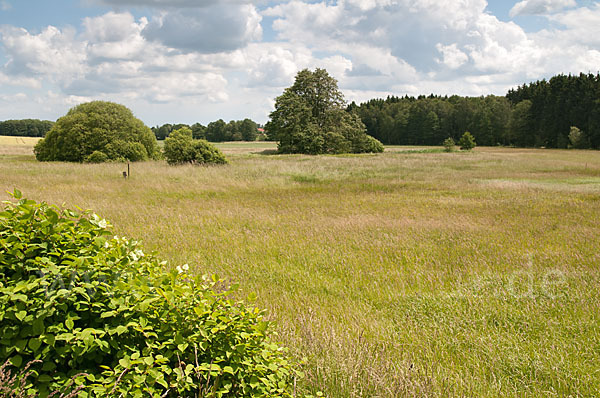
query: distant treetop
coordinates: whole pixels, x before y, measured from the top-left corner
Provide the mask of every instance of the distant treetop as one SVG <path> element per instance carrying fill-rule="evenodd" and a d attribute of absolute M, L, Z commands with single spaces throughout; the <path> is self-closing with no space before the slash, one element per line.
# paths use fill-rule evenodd
<path fill-rule="evenodd" d="M 52 121 L 33 119 L 25 119 L 21 120 L 8 120 L 0 122 L 0 135 L 5 136 L 39 137 L 44 137 L 47 132 L 51 129 L 54 124 Z"/>

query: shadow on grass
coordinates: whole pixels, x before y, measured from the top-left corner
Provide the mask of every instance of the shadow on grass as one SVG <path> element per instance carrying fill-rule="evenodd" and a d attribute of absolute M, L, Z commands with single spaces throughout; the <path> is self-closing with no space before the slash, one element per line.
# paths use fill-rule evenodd
<path fill-rule="evenodd" d="M 252 154 L 261 155 L 276 155 L 280 153 L 275 149 L 267 149 L 265 150 L 256 152 L 252 152 Z"/>

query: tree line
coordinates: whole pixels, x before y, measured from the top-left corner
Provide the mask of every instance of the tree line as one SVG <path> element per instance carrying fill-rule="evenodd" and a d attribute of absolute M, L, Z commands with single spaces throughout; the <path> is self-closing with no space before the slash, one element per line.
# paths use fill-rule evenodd
<path fill-rule="evenodd" d="M 508 92 L 504 97 L 491 95 L 483 97 L 439 96 L 399 97 L 391 96 L 385 99 L 374 99 L 360 105 L 350 104 L 347 110 L 358 114 L 365 125 L 368 133 L 385 144 L 404 145 L 440 145 L 447 138 L 459 139 L 466 130 L 472 134 L 479 145 L 497 145 L 527 147 L 567 148 L 572 144 L 569 138 L 572 126 L 581 131 L 582 138 L 579 147 L 600 149 L 600 75 L 580 74 L 579 76 L 561 75 L 521 86 Z"/>
<path fill-rule="evenodd" d="M 589 148 L 600 149 L 600 74 L 580 74 L 579 76 L 565 75 L 559 75 L 552 78 L 548 81 L 542 80 L 510 90 L 506 96 L 513 106 L 515 114 L 512 129 L 517 146 L 543 146 L 555 148 L 565 148 L 570 144 L 569 135 L 571 131 L 571 127 L 575 127 L 581 131 L 581 148 Z"/>
<path fill-rule="evenodd" d="M 152 130 L 158 140 L 165 140 L 174 131 L 184 128 L 189 128 L 192 132 L 193 139 L 205 139 L 212 142 L 237 141 L 254 141 L 258 139 L 264 139 L 258 130 L 259 124 L 247 118 L 243 120 L 232 120 L 227 123 L 221 119 L 210 123 L 206 126 L 196 123 L 192 125 L 180 124 L 165 124 L 161 126 L 152 127 Z"/>
<path fill-rule="evenodd" d="M 8 120 L 0 122 L 0 135 L 5 136 L 41 137 L 44 137 L 54 124 L 52 121 L 33 119 L 26 119 L 22 120 Z"/>

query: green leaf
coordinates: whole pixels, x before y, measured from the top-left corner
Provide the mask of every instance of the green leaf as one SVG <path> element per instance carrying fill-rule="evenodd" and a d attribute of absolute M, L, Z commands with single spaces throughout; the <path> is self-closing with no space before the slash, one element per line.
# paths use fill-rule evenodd
<path fill-rule="evenodd" d="M 38 338 L 33 338 L 29 340 L 28 346 L 35 352 L 37 352 L 40 347 L 42 343 L 42 341 Z"/>
<path fill-rule="evenodd" d="M 45 361 L 42 367 L 42 371 L 52 371 L 52 370 L 56 369 L 56 365 L 54 362 L 50 361 L 46 362 Z"/>
<path fill-rule="evenodd" d="M 27 315 L 27 312 L 25 311 L 19 311 L 15 313 L 15 317 L 20 321 L 23 321 Z"/>
<path fill-rule="evenodd" d="M 107 318 L 115 316 L 118 313 L 115 311 L 109 311 L 101 313 L 100 317 L 103 318 Z"/>
<path fill-rule="evenodd" d="M 23 360 L 22 356 L 18 355 L 15 356 L 11 358 L 11 362 L 15 367 L 20 368 L 21 364 L 22 364 Z"/>
<path fill-rule="evenodd" d="M 72 330 L 74 327 L 74 321 L 70 318 L 69 318 L 63 323 L 65 323 L 65 327 L 69 330 Z"/>
<path fill-rule="evenodd" d="M 131 362 L 130 362 L 129 358 L 123 358 L 119 360 L 119 363 L 122 367 L 127 369 L 128 368 L 131 366 Z"/>
<path fill-rule="evenodd" d="M 116 327 L 116 332 L 119 336 L 127 331 L 127 327 L 122 325 L 120 325 Z"/>
<path fill-rule="evenodd" d="M 46 374 L 42 374 L 37 378 L 37 382 L 44 383 L 48 383 L 52 381 L 53 379 L 52 377 Z"/>
<path fill-rule="evenodd" d="M 185 352 L 185 351 L 188 347 L 188 343 L 184 343 L 180 344 L 179 343 L 177 347 L 179 351 L 184 352 Z"/>
<path fill-rule="evenodd" d="M 40 335 L 44 333 L 45 329 L 44 324 L 44 320 L 41 318 L 36 318 L 34 321 L 32 326 L 34 335 Z"/>

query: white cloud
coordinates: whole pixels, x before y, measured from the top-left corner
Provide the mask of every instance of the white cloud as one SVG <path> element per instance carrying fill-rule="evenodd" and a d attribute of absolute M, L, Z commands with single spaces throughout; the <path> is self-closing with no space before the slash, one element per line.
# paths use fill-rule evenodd
<path fill-rule="evenodd" d="M 8 26 L 0 27 L 0 55 L 7 62 L 0 66 L 0 85 L 7 88 L 2 94 L 6 97 L 0 108 L 0 116 L 18 109 L 6 103 L 8 97 L 22 92 L 28 97 L 19 97 L 20 104 L 29 101 L 42 118 L 53 110 L 59 117 L 73 104 L 92 99 L 112 100 L 126 104 L 149 123 L 210 121 L 216 119 L 252 117 L 264 123 L 277 95 L 292 82 L 297 71 L 306 68 L 325 67 L 338 81 L 348 100 L 363 101 L 377 96 L 432 93 L 469 95 L 502 94 L 517 84 L 562 73 L 595 72 L 600 64 L 600 4 L 563 10 L 571 1 L 528 1 L 521 7 L 543 4 L 552 14 L 544 16 L 552 24 L 537 33 L 526 33 L 517 23 L 501 21 L 488 12 L 486 0 L 341 0 L 335 1 L 293 0 L 260 10 L 255 1 L 127 0 L 103 0 L 103 4 L 115 5 L 115 9 L 126 9 L 124 4 L 143 7 L 148 16 L 137 18 L 128 12 L 113 12 L 83 19 L 78 29 L 49 26 L 30 30 Z M 264 42 L 261 25 L 271 23 L 277 37 Z"/>
<path fill-rule="evenodd" d="M 564 27 L 564 29 L 555 29 L 548 34 L 554 37 L 554 38 L 569 43 L 570 45 L 575 44 L 600 48 L 600 2 L 590 7 L 583 7 L 557 14 L 547 17 L 551 20 Z"/>
<path fill-rule="evenodd" d="M 142 18 L 137 23 L 132 15 L 128 13 L 118 13 L 110 12 L 102 16 L 91 18 L 84 18 L 83 23 L 84 30 L 82 37 L 87 43 L 88 54 L 92 62 L 99 62 L 106 59 L 113 59 L 132 60 L 141 58 L 147 46 L 143 38 L 140 33 L 147 24 L 146 18 Z"/>
<path fill-rule="evenodd" d="M 204 53 L 215 53 L 234 50 L 243 47 L 253 40 L 261 40 L 262 30 L 260 23 L 261 17 L 253 5 L 238 5 L 216 4 L 208 7 L 190 10 L 175 10 L 167 12 L 153 19 L 144 29 L 142 33 L 146 39 L 162 43 L 168 47 L 189 51 L 196 51 Z"/>
<path fill-rule="evenodd" d="M 273 26 L 279 40 L 301 45 L 316 53 L 341 55 L 353 64 L 340 81 L 343 88 L 351 90 L 357 98 L 360 91 L 387 93 L 394 90 L 396 94 L 437 92 L 448 94 L 479 95 L 491 93 L 503 94 L 508 88 L 517 84 L 563 72 L 566 63 L 588 68 L 595 61 L 600 42 L 600 14 L 583 8 L 549 16 L 566 28 L 538 34 L 526 33 L 517 23 L 501 21 L 487 11 L 487 0 L 346 0 L 335 3 L 293 0 L 267 9 L 263 14 L 274 19 Z M 556 11 L 573 4 L 572 0 L 543 2 L 546 10 Z M 533 1 L 527 5 L 529 10 L 539 6 L 539 2 Z"/>
<path fill-rule="evenodd" d="M 169 8 L 199 8 L 209 6 L 220 3 L 249 3 L 252 1 L 236 0 L 159 0 L 87 0 L 91 3 L 97 3 L 118 6 L 137 6 L 146 7 Z"/>
<path fill-rule="evenodd" d="M 41 88 L 42 86 L 40 79 L 38 78 L 23 76 L 11 76 L 4 73 L 0 71 L 0 84 L 6 86 L 12 86 L 28 88 L 37 89 Z"/>
<path fill-rule="evenodd" d="M 23 29 L 6 26 L 0 28 L 0 36 L 9 60 L 5 67 L 7 73 L 23 77 L 30 77 L 37 76 L 50 77 L 56 81 L 67 80 L 85 73 L 86 52 L 84 43 L 75 39 L 76 32 L 72 29 L 60 30 L 50 25 L 35 36 Z"/>
<path fill-rule="evenodd" d="M 8 11 L 8 10 L 12 9 L 12 5 L 7 1 L 6 0 L 2 0 L 1 2 L 0 0 L 0 10 L 4 11 Z"/>
<path fill-rule="evenodd" d="M 188 101 L 190 97 L 200 98 L 206 101 L 223 102 L 228 100 L 227 86 L 228 82 L 220 66 L 212 66 L 208 55 L 177 53 L 158 43 L 148 42 L 141 34 L 147 23 L 145 18 L 136 21 L 131 14 L 110 12 L 102 16 L 84 19 L 82 32 L 78 34 L 72 29 L 60 29 L 50 26 L 35 35 L 22 28 L 3 27 L 0 31 L 8 62 L 0 71 L 0 83 L 39 89 L 44 83 L 53 86 L 58 90 L 42 97 L 57 105 L 76 103 L 84 100 L 116 98 L 160 103 Z M 56 100 L 55 95 L 63 95 L 63 100 Z"/>
<path fill-rule="evenodd" d="M 255 87 L 283 87 L 291 84 L 298 70 L 311 66 L 314 60 L 311 51 L 305 47 L 301 46 L 291 46 L 285 43 L 261 43 L 259 44 L 250 44 L 243 52 L 243 61 L 239 63 L 245 66 L 249 81 L 250 86 Z"/>
<path fill-rule="evenodd" d="M 147 20 L 143 17 L 139 24 L 135 22 L 134 17 L 129 13 L 120 13 L 110 12 L 102 16 L 92 18 L 88 17 L 83 19 L 84 37 L 93 42 L 117 42 L 126 40 L 137 33 L 146 26 Z"/>
<path fill-rule="evenodd" d="M 437 50 L 442 54 L 443 58 L 441 62 L 447 66 L 452 69 L 456 69 L 465 64 L 469 59 L 468 55 L 462 51 L 458 48 L 456 43 L 449 45 L 444 46 L 440 42 L 436 46 Z"/>
<path fill-rule="evenodd" d="M 512 17 L 520 15 L 541 15 L 556 12 L 564 9 L 568 7 L 572 7 L 576 6 L 576 0 L 523 0 L 514 5 L 508 14 Z"/>

